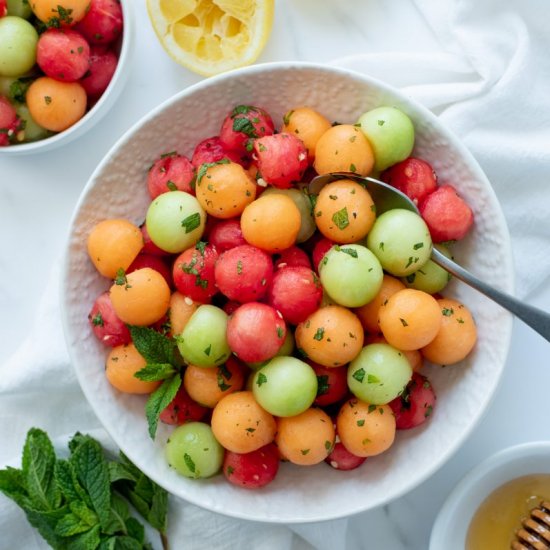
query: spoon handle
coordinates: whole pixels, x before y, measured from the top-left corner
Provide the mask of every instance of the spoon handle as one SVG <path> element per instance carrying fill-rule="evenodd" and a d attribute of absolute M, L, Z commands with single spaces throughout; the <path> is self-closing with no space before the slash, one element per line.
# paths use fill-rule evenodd
<path fill-rule="evenodd" d="M 504 308 L 512 313 L 537 332 L 548 341 L 550 341 L 550 314 L 539 309 L 526 304 L 515 298 L 485 283 L 473 275 L 471 273 L 442 254 L 438 250 L 433 249 L 431 259 L 437 264 L 454 276 L 485 295 Z"/>

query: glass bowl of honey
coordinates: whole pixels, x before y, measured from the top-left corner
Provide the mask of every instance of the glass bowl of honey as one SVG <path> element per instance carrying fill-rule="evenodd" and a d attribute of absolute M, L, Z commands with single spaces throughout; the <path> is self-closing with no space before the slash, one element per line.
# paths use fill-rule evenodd
<path fill-rule="evenodd" d="M 523 543 L 519 548 L 550 548 L 550 542 L 545 542 L 543 533 L 547 530 L 550 536 L 550 525 L 546 525 L 544 516 L 537 513 L 542 507 L 542 514 L 546 513 L 542 502 L 550 503 L 550 440 L 522 444 L 505 449 L 488 458 L 468 473 L 451 492 L 435 521 L 430 538 L 430 550 L 506 550 L 512 548 L 514 543 Z M 521 539 L 531 535 L 539 546 L 530 546 Z M 528 519 L 537 522 L 526 529 L 524 525 Z"/>

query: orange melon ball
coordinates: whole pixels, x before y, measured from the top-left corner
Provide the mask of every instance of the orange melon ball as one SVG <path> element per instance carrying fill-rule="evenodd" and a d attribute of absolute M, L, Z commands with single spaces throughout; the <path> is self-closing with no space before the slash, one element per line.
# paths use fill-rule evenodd
<path fill-rule="evenodd" d="M 295 464 L 306 466 L 317 464 L 323 461 L 331 451 L 334 445 L 335 437 L 335 432 L 332 419 L 322 410 L 318 408 L 310 408 L 296 416 L 277 418 L 277 434 L 275 440 L 281 454 L 287 460 Z"/>
<path fill-rule="evenodd" d="M 374 167 L 374 153 L 368 140 L 357 126 L 346 124 L 340 124 L 330 128 L 319 138 L 316 145 L 314 167 L 318 174 L 326 174 L 332 172 L 351 172 L 360 175 L 368 175 Z"/>
<path fill-rule="evenodd" d="M 206 368 L 193 365 L 188 365 L 185 371 L 184 378 L 184 386 L 190 397 L 198 403 L 209 408 L 213 408 L 224 396 L 242 390 L 244 383 L 244 372 L 240 365 L 236 359 L 231 358 L 224 364 L 214 368 Z"/>
<path fill-rule="evenodd" d="M 301 215 L 299 210 L 292 199 L 282 194 L 270 194 L 261 196 L 245 208 L 241 217 L 241 230 L 246 241 L 250 244 L 268 252 L 276 252 L 286 249 L 295 244 L 301 225 Z"/>
<path fill-rule="evenodd" d="M 127 220 L 123 219 L 111 219 L 102 221 L 95 225 L 88 237 L 87 244 L 88 255 L 96 268 L 103 276 L 114 279 L 120 269 L 125 270 L 129 267 L 143 247 L 143 237 L 139 228 Z"/>
<path fill-rule="evenodd" d="M 354 310 L 354 312 L 360 320 L 365 330 L 371 333 L 377 333 L 380 331 L 379 322 L 379 308 L 385 303 L 388 298 L 397 292 L 406 288 L 403 282 L 396 278 L 386 274 L 384 274 L 381 287 L 374 299 L 365 305 Z"/>
<path fill-rule="evenodd" d="M 40 77 L 31 84 L 26 94 L 26 102 L 32 117 L 41 127 L 54 132 L 60 132 L 70 127 L 83 117 L 86 111 L 87 97 L 84 88 L 77 82 L 63 82 L 47 77 Z"/>
<path fill-rule="evenodd" d="M 348 179 L 343 179 L 329 183 L 322 188 L 317 199 L 314 212 L 314 218 L 318 229 L 325 237 L 338 243 L 351 243 L 356 242 L 364 238 L 372 227 L 376 218 L 374 202 L 367 190 L 358 183 Z"/>
<path fill-rule="evenodd" d="M 208 166 L 205 171 L 202 167 L 198 170 L 196 185 L 196 198 L 207 213 L 217 218 L 225 219 L 239 216 L 247 205 L 254 201 L 257 187 L 255 182 L 248 172 L 240 165 L 236 163 L 229 162 Z"/>
<path fill-rule="evenodd" d="M 444 298 L 437 300 L 441 316 L 441 326 L 435 338 L 427 345 L 421 349 L 422 355 L 430 362 L 443 365 L 453 364 L 463 360 L 472 350 L 477 340 L 477 329 L 471 313 L 467 307 L 456 300 Z"/>
<path fill-rule="evenodd" d="M 413 289 L 404 289 L 395 293 L 381 306 L 379 311 L 380 329 L 389 344 L 401 350 L 414 350 L 422 348 L 434 339 L 441 326 L 441 312 L 435 298 L 425 292 Z"/>
<path fill-rule="evenodd" d="M 296 345 L 303 355 L 315 362 L 327 367 L 335 367 L 343 365 L 354 359 L 362 349 L 364 338 L 364 333 L 359 319 L 349 309 L 336 305 L 330 305 L 319 309 L 313 313 L 304 321 L 297 326 L 295 334 Z"/>
<path fill-rule="evenodd" d="M 362 457 L 368 457 L 377 455 L 387 450 L 394 443 L 396 428 L 396 422 L 392 410 L 389 405 L 374 405 L 352 398 L 341 406 L 336 422 L 338 436 L 346 449 L 353 454 Z"/>
<path fill-rule="evenodd" d="M 309 162 L 311 163 L 315 157 L 315 150 L 318 140 L 325 132 L 331 128 L 331 122 L 318 112 L 308 107 L 300 107 L 289 111 L 284 115 L 283 120 L 282 132 L 287 133 L 294 134 L 301 139 L 307 149 Z"/>
<path fill-rule="evenodd" d="M 83 19 L 90 7 L 90 0 L 30 0 L 30 7 L 38 19 L 45 23 L 51 23 L 55 22 L 57 26 L 72 26 Z"/>
<path fill-rule="evenodd" d="M 413 371 L 418 372 L 423 366 L 423 359 L 422 355 L 419 350 L 399 350 L 407 359 Z M 365 345 L 377 343 L 388 343 L 386 339 L 380 334 L 370 334 L 365 337 Z"/>
<path fill-rule="evenodd" d="M 184 295 L 177 291 L 171 294 L 168 314 L 171 334 L 175 336 L 181 334 L 187 323 L 193 314 L 201 304 Z"/>
<path fill-rule="evenodd" d="M 106 376 L 111 385 L 122 392 L 134 394 L 148 394 L 154 391 L 163 381 L 143 381 L 135 377 L 135 373 L 142 369 L 146 366 L 146 361 L 143 357 L 137 350 L 134 344 L 131 343 L 127 345 L 122 345 L 112 348 L 108 355 L 106 362 Z"/>
<path fill-rule="evenodd" d="M 171 291 L 163 276 L 152 268 L 142 268 L 126 275 L 120 274 L 115 280 L 109 291 L 113 307 L 118 317 L 124 322 L 132 325 L 147 326 L 159 321 L 166 313 L 170 305 Z"/>
<path fill-rule="evenodd" d="M 276 424 L 274 417 L 258 405 L 251 391 L 242 391 L 227 395 L 220 400 L 214 408 L 212 413 L 211 426 L 215 437 L 224 448 L 237 453 L 249 453 L 275 440 Z"/>

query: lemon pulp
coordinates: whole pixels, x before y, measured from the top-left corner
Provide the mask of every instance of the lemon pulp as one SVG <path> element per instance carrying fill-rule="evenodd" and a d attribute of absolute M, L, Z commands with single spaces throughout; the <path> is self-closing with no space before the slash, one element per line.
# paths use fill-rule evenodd
<path fill-rule="evenodd" d="M 163 47 L 177 62 L 195 72 L 208 76 L 250 64 L 255 61 L 263 49 L 271 31 L 274 8 L 274 0 L 147 0 L 149 16 L 155 31 Z"/>

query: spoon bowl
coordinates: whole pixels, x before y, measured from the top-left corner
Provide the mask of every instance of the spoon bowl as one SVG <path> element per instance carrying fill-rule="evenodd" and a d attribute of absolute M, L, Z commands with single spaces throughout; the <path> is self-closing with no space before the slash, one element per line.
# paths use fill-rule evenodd
<path fill-rule="evenodd" d="M 432 246 L 431 258 L 435 263 L 457 278 L 483 294 L 513 314 L 550 342 L 550 314 L 526 304 L 486 283 L 440 252 Z M 318 194 L 326 184 L 341 179 L 350 179 L 362 185 L 369 192 L 376 206 L 377 215 L 392 209 L 405 209 L 420 215 L 419 210 L 415 202 L 402 192 L 388 184 L 372 177 L 343 172 L 336 172 L 314 177 L 309 185 L 309 194 Z"/>

